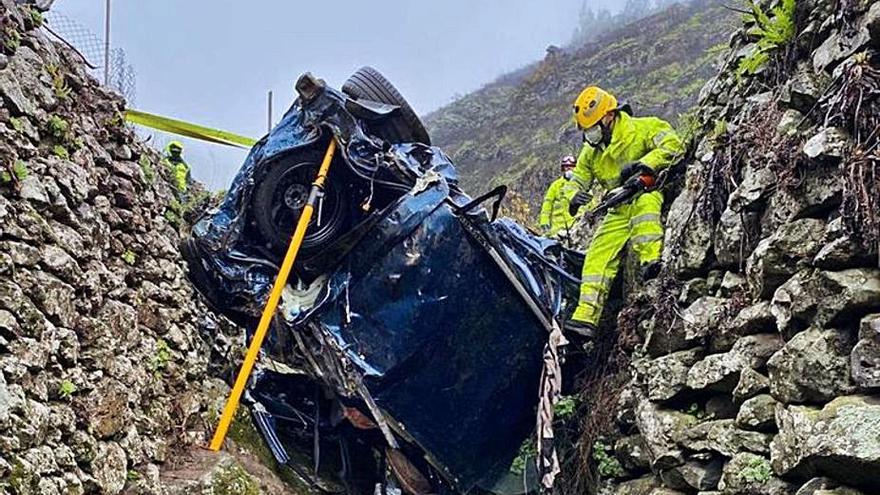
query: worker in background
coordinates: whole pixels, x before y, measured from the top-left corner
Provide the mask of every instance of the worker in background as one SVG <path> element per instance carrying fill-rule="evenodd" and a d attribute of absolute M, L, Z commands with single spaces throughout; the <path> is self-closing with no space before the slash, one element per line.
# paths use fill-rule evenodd
<path fill-rule="evenodd" d="M 574 177 L 580 188 L 570 203 L 573 212 L 591 200 L 589 192 L 597 184 L 607 191 L 634 177 L 645 187 L 646 192 L 636 195 L 631 202 L 610 209 L 597 228 L 587 249 L 583 267 L 578 305 L 565 328 L 589 340 L 594 338 L 606 299 L 619 268 L 625 245 L 629 242 L 641 265 L 641 277 L 645 280 L 655 277 L 659 271 L 664 229 L 660 219 L 663 197 L 660 191 L 646 191 L 654 184 L 655 174 L 664 168 L 672 165 L 685 152 L 682 141 L 670 124 L 656 117 L 633 117 L 628 105 L 619 107 L 615 96 L 597 87 L 586 87 L 574 101 L 574 116 L 577 126 L 584 134 L 584 144 L 577 160 Z"/>
<path fill-rule="evenodd" d="M 184 195 L 187 191 L 189 182 L 191 181 L 190 168 L 182 157 L 183 145 L 180 141 L 171 141 L 166 147 L 164 152 L 163 163 L 171 174 L 174 185 L 180 195 Z"/>
<path fill-rule="evenodd" d="M 560 167 L 561 176 L 551 183 L 547 191 L 540 211 L 539 224 L 543 235 L 568 241 L 576 217 L 569 213 L 569 206 L 572 198 L 579 190 L 577 183 L 573 181 L 573 173 L 576 163 L 576 159 L 570 155 L 561 158 Z"/>

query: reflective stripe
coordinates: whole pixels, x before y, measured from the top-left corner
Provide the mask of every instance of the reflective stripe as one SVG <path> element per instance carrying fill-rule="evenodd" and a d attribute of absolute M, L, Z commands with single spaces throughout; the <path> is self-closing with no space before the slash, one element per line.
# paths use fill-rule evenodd
<path fill-rule="evenodd" d="M 653 139 L 655 146 L 659 146 L 662 142 L 665 137 L 671 133 L 672 132 L 668 130 L 664 130 L 655 135 Z"/>
<path fill-rule="evenodd" d="M 630 224 L 633 225 L 649 222 L 660 222 L 660 214 L 654 213 L 647 213 L 634 217 L 630 220 Z"/>
<path fill-rule="evenodd" d="M 600 295 L 597 291 L 596 293 L 581 293 L 580 295 L 579 302 L 582 303 L 595 304 L 599 302 Z"/>
<path fill-rule="evenodd" d="M 603 275 L 586 275 L 581 278 L 581 283 L 600 283 L 604 284 L 608 278 Z"/>
<path fill-rule="evenodd" d="M 631 241 L 636 244 L 642 244 L 660 240 L 663 238 L 663 234 L 643 234 L 645 235 L 634 236 Z"/>

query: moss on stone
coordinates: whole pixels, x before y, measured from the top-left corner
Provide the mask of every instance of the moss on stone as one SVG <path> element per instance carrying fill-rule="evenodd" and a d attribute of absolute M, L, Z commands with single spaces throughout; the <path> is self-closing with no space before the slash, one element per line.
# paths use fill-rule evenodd
<path fill-rule="evenodd" d="M 215 495 L 258 495 L 260 491 L 259 483 L 244 469 L 240 466 L 236 464 L 231 464 L 220 469 L 214 476 L 211 485 L 211 492 Z"/>

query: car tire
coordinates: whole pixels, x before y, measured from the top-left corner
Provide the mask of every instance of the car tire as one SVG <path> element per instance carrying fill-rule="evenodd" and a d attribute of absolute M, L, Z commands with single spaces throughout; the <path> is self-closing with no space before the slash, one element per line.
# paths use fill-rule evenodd
<path fill-rule="evenodd" d="M 315 150 L 302 152 L 269 165 L 264 175 L 255 185 L 252 201 L 252 221 L 262 239 L 261 246 L 279 261 L 285 254 L 297 223 L 307 199 L 316 173 L 324 154 Z M 333 180 L 328 180 L 324 190 L 321 225 L 317 225 L 318 208 L 316 207 L 312 220 L 301 245 L 300 252 L 301 259 L 320 252 L 322 248 L 345 232 L 350 219 L 350 210 L 346 195 L 334 185 Z"/>
<path fill-rule="evenodd" d="M 383 134 L 381 137 L 393 143 L 415 142 L 430 145 L 430 138 L 424 125 L 415 112 L 398 90 L 378 71 L 371 67 L 367 66 L 359 69 L 348 79 L 342 87 L 342 91 L 347 95 L 355 99 L 361 98 L 399 107 L 399 112 L 384 125 L 380 126 L 377 130 Z"/>

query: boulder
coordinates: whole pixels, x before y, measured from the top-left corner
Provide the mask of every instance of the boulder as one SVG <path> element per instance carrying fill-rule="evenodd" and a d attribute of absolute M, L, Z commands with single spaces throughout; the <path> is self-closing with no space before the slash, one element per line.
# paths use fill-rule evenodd
<path fill-rule="evenodd" d="M 758 298 L 767 298 L 800 268 L 805 267 L 822 246 L 821 241 L 825 234 L 826 226 L 822 219 L 805 218 L 785 224 L 769 237 L 760 241 L 746 262 L 746 271 L 752 294 Z"/>
<path fill-rule="evenodd" d="M 717 293 L 717 297 L 722 297 L 729 298 L 737 294 L 744 292 L 747 287 L 747 281 L 745 277 L 737 272 L 727 271 L 722 278 L 721 284 Z"/>
<path fill-rule="evenodd" d="M 816 477 L 803 484 L 794 495 L 868 495 L 861 491 L 850 487 L 844 486 L 840 483 L 829 478 L 823 477 Z"/>
<path fill-rule="evenodd" d="M 773 435 L 760 432 L 743 430 L 736 427 L 734 419 L 723 419 L 704 422 L 678 432 L 676 439 L 679 445 L 690 451 L 700 452 L 707 451 L 713 451 L 730 458 L 739 452 L 746 451 L 762 454 L 769 453 L 770 443 Z"/>
<path fill-rule="evenodd" d="M 701 175 L 705 164 L 696 162 L 689 165 L 686 172 L 685 188 L 673 201 L 668 214 L 666 223 L 667 228 L 662 257 L 664 266 L 669 268 L 671 272 L 680 278 L 696 275 L 712 261 L 712 246 L 713 228 L 712 221 L 699 211 L 698 201 L 701 185 Z"/>
<path fill-rule="evenodd" d="M 641 400 L 637 409 L 636 424 L 639 431 L 644 438 L 651 464 L 652 469 L 658 470 L 671 468 L 682 464 L 684 460 L 681 450 L 677 447 L 674 437 L 694 424 L 698 420 L 694 416 L 677 411 L 661 408 L 647 400 Z"/>
<path fill-rule="evenodd" d="M 787 108 L 804 113 L 811 111 L 816 103 L 826 90 L 830 82 L 830 78 L 826 72 L 816 72 L 806 63 L 799 63 L 795 73 L 786 83 L 783 87 L 779 100 L 780 104 Z"/>
<path fill-rule="evenodd" d="M 671 353 L 646 363 L 644 373 L 649 400 L 657 402 L 671 400 L 686 388 L 688 370 L 699 360 L 703 357 L 704 351 L 700 348 Z"/>
<path fill-rule="evenodd" d="M 801 172 L 803 175 L 797 185 L 790 188 L 780 188 L 772 196 L 761 220 L 761 227 L 763 232 L 775 232 L 778 228 L 787 223 L 800 218 L 824 216 L 839 206 L 842 198 L 843 182 L 840 174 L 836 167 L 822 166 L 807 169 Z"/>
<path fill-rule="evenodd" d="M 853 392 L 855 388 L 850 376 L 849 361 L 849 354 L 853 346 L 852 338 L 845 331 L 811 328 L 796 335 L 778 352 L 767 363 L 768 367 L 771 393 L 777 400 L 786 403 L 819 402 L 831 400 L 836 396 Z"/>
<path fill-rule="evenodd" d="M 741 309 L 732 319 L 725 319 L 710 336 L 710 352 L 717 352 L 729 350 L 733 346 L 737 339 L 743 336 L 761 333 L 772 333 L 777 331 L 775 320 L 770 310 L 770 303 L 765 300 Z"/>
<path fill-rule="evenodd" d="M 701 297 L 708 295 L 707 282 L 705 278 L 694 278 L 684 282 L 678 300 L 679 304 L 683 306 L 688 306 Z"/>
<path fill-rule="evenodd" d="M 688 373 L 687 382 L 688 387 L 697 390 L 707 389 L 727 392 L 732 391 L 739 381 L 739 373 L 746 368 L 761 368 L 767 361 L 783 344 L 782 339 L 777 334 L 762 334 L 747 336 L 739 339 L 729 352 L 710 355 L 695 364 Z"/>
<path fill-rule="evenodd" d="M 98 446 L 98 452 L 96 457 L 92 464 L 92 470 L 96 483 L 103 493 L 117 493 L 121 492 L 125 485 L 127 473 L 127 462 L 125 453 L 121 447 L 115 442 L 100 442 Z"/>
<path fill-rule="evenodd" d="M 718 319 L 724 312 L 728 300 L 711 296 L 704 296 L 697 299 L 685 309 L 681 311 L 681 317 L 674 319 L 670 325 L 658 325 L 657 320 L 652 320 L 646 335 L 644 348 L 651 357 L 662 356 L 672 352 L 688 349 L 700 344 L 718 324 Z"/>
<path fill-rule="evenodd" d="M 634 435 L 622 437 L 615 442 L 614 451 L 617 458 L 628 472 L 634 473 L 650 471 L 651 460 L 648 454 L 648 447 L 642 435 Z"/>
<path fill-rule="evenodd" d="M 880 407 L 880 398 L 865 396 L 841 396 L 828 403 L 821 409 L 805 406 L 780 407 L 777 411 L 777 421 L 780 431 L 773 441 L 771 447 L 771 460 L 775 472 L 782 476 L 806 477 L 820 475 L 826 475 L 838 480 L 844 480 L 854 486 L 874 489 L 880 485 Z"/>
<path fill-rule="evenodd" d="M 742 429 L 768 432 L 776 431 L 775 416 L 776 407 L 779 403 L 770 394 L 762 394 L 747 400 L 743 403 L 736 418 L 736 425 Z"/>
<path fill-rule="evenodd" d="M 740 374 L 740 378 L 736 387 L 733 391 L 733 396 L 735 400 L 742 401 L 750 398 L 769 390 L 769 378 L 751 368 L 744 368 Z"/>
<path fill-rule="evenodd" d="M 771 301 L 771 311 L 776 319 L 778 328 L 785 333 L 790 335 L 810 325 L 820 327 L 844 323 L 875 310 L 880 310 L 880 269 L 857 268 L 838 271 L 808 270 L 801 271 L 777 289 Z"/>
<path fill-rule="evenodd" d="M 748 255 L 754 248 L 758 240 L 760 229 L 760 216 L 757 212 L 739 211 L 727 207 L 722 214 L 714 232 L 714 239 L 716 259 L 721 266 L 732 268 L 737 268 L 741 266 Z"/>
<path fill-rule="evenodd" d="M 652 475 L 632 480 L 624 481 L 617 485 L 614 491 L 614 495 L 651 495 L 654 489 L 660 486 L 660 482 L 655 476 Z"/>
<path fill-rule="evenodd" d="M 680 466 L 661 472 L 661 478 L 666 486 L 687 492 L 695 490 L 703 491 L 716 489 L 721 475 L 723 461 L 715 456 L 698 454 L 699 457 L 692 457 Z"/>
<path fill-rule="evenodd" d="M 859 332 L 859 339 L 852 351 L 850 363 L 853 381 L 859 386 L 865 388 L 875 388 L 880 387 L 880 314 L 871 314 L 861 320 Z"/>
<path fill-rule="evenodd" d="M 778 134 L 785 136 L 792 137 L 797 135 L 803 131 L 805 126 L 805 122 L 804 115 L 796 109 L 788 109 L 782 115 L 776 129 Z"/>
<path fill-rule="evenodd" d="M 760 210 L 776 186 L 777 180 L 775 172 L 767 164 L 749 161 L 743 166 L 742 175 L 742 180 L 729 196 L 727 209 L 733 212 L 752 212 Z"/>
<path fill-rule="evenodd" d="M 878 258 L 876 246 L 871 249 L 866 249 L 845 231 L 842 218 L 838 217 L 828 223 L 825 235 L 822 241 L 823 245 L 816 254 L 813 260 L 813 266 L 827 270 L 840 270 L 872 265 Z"/>
<path fill-rule="evenodd" d="M 792 485 L 774 476 L 770 461 L 765 457 L 746 452 L 737 454 L 730 459 L 724 467 L 718 487 L 721 492 L 726 495 L 750 495 L 755 494 L 778 495 L 788 495 L 793 494 L 796 488 Z"/>
<path fill-rule="evenodd" d="M 830 72 L 842 61 L 870 41 L 871 37 L 870 32 L 867 26 L 862 26 L 850 33 L 844 34 L 838 31 L 832 32 L 818 48 L 813 52 L 812 61 L 813 68 L 817 72 L 824 70 Z"/>
<path fill-rule="evenodd" d="M 851 146 L 851 141 L 849 136 L 845 130 L 836 127 L 822 128 L 822 130 L 807 140 L 803 147 L 803 152 L 808 158 L 816 160 L 833 161 L 838 161 L 844 157 L 848 152 Z"/>

